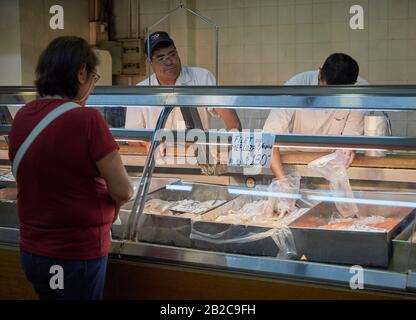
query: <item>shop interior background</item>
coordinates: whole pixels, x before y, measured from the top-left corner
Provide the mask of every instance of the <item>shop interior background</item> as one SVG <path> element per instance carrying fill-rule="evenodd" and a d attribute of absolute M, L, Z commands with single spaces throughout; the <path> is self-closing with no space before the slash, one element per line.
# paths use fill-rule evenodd
<path fill-rule="evenodd" d="M 373 84 L 416 84 L 416 0 L 186 0 L 182 0 L 183 4 L 209 18 L 219 25 L 219 82 L 223 85 L 281 85 L 295 74 L 320 67 L 328 55 L 334 52 L 343 52 L 349 54 L 359 62 L 361 76 Z M 133 48 L 142 46 L 145 28 L 158 20 L 179 4 L 180 0 L 61 0 L 0 0 L 0 85 L 33 85 L 35 64 L 40 53 L 53 38 L 63 35 L 77 35 L 83 37 L 100 49 L 102 85 L 133 85 L 145 78 L 147 71 L 143 54 L 136 55 Z M 183 65 L 200 66 L 215 72 L 215 39 L 213 30 L 206 24 L 183 10 L 179 10 L 154 29 L 168 31 L 176 43 Z M 394 112 L 390 114 L 394 135 L 416 136 L 416 114 L 409 112 Z M 245 128 L 261 128 L 269 110 L 260 111 L 250 115 L 241 110 L 239 115 Z M 64 7 L 64 30 L 51 30 L 49 23 L 51 16 L 49 10 L 54 4 Z M 350 25 L 350 8 L 354 5 L 360 5 L 364 10 L 364 30 L 351 30 Z M 215 118 L 211 126 L 217 126 Z"/>

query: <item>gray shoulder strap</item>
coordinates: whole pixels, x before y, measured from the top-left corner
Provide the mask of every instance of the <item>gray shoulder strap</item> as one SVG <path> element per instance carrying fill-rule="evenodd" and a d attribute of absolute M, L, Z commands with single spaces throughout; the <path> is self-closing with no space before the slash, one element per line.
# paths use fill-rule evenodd
<path fill-rule="evenodd" d="M 80 107 L 79 105 L 73 102 L 68 102 L 63 104 L 49 113 L 38 123 L 25 140 L 20 147 L 17 152 L 14 159 L 12 167 L 12 173 L 16 180 L 17 176 L 17 171 L 20 163 L 24 155 L 33 142 L 42 131 L 52 122 L 58 117 L 64 113 L 75 108 Z"/>

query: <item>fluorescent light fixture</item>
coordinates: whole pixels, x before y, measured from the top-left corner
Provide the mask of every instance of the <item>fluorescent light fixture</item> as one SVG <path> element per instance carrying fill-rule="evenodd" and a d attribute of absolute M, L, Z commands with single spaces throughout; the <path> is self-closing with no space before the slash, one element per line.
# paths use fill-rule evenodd
<path fill-rule="evenodd" d="M 170 185 L 166 185 L 166 189 L 168 190 L 183 191 L 191 192 L 192 190 L 192 186 L 188 185 L 184 185 L 168 184 Z"/>
<path fill-rule="evenodd" d="M 231 188 L 228 188 L 228 192 L 231 194 L 252 195 L 257 196 L 268 197 L 285 198 L 296 199 L 300 199 L 303 197 L 299 194 L 295 194 L 278 192 L 263 191 L 255 190 Z"/>
<path fill-rule="evenodd" d="M 371 199 L 349 198 L 341 197 L 323 196 L 311 195 L 307 195 L 306 198 L 310 200 L 320 201 L 335 202 L 347 203 L 362 204 L 376 205 L 389 206 L 416 208 L 416 202 L 396 201 L 387 200 Z"/>
<path fill-rule="evenodd" d="M 304 149 L 316 149 L 335 150 L 341 149 L 346 150 L 359 150 L 366 151 L 370 150 L 379 151 L 388 151 L 387 149 L 375 148 L 368 148 L 358 147 L 360 148 L 352 147 L 338 147 L 330 146 L 332 147 L 322 146 L 310 146 L 290 145 L 281 145 L 278 143 L 275 145 L 277 146 L 281 149 L 289 148 Z"/>
<path fill-rule="evenodd" d="M 371 199 L 354 198 L 314 195 L 306 195 L 286 193 L 255 190 L 245 189 L 232 188 L 228 188 L 228 192 L 231 194 L 250 195 L 264 197 L 288 198 L 291 199 L 302 199 L 316 201 L 321 201 L 337 203 L 343 203 L 366 204 L 371 205 L 392 206 L 401 207 L 416 208 L 416 202 L 398 201 L 387 200 Z"/>

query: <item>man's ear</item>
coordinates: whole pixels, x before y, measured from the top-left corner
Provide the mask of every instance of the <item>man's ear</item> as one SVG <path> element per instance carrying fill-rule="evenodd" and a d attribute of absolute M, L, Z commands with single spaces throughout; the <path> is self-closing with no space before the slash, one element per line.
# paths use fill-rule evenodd
<path fill-rule="evenodd" d="M 86 69 L 86 65 L 84 64 L 83 64 L 77 74 L 78 80 L 80 84 L 84 84 L 87 80 L 88 76 L 88 73 Z"/>

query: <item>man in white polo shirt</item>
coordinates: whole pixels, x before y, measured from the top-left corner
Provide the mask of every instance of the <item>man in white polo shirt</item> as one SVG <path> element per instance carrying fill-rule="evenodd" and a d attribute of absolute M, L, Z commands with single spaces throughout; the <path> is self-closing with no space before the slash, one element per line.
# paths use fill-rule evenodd
<path fill-rule="evenodd" d="M 150 49 L 150 54 L 149 61 L 152 67 L 153 73 L 150 77 L 150 85 L 155 86 L 163 85 L 178 86 L 216 85 L 215 77 L 207 70 L 202 68 L 182 66 L 174 42 L 166 32 L 153 32 L 149 37 L 150 41 L 149 45 Z M 149 128 L 154 128 L 162 108 L 160 107 L 153 107 L 137 108 L 129 107 L 127 110 L 125 127 L 130 129 Z M 235 111 L 231 109 L 219 108 L 198 108 L 202 124 L 205 129 L 209 129 L 209 115 L 219 117 L 223 119 L 225 126 L 228 130 L 235 129 L 241 130 L 241 124 Z M 181 112 L 179 108 L 174 108 L 167 120 L 165 128 L 178 129 L 184 129 L 184 121 Z M 145 86 L 149 85 L 149 77 L 136 85 Z M 145 45 L 145 50 L 147 55 L 148 44 L 146 40 Z"/>
<path fill-rule="evenodd" d="M 275 109 L 270 112 L 262 131 L 269 133 L 289 133 L 319 135 L 363 135 L 365 112 L 348 110 L 332 110 L 328 109 L 324 110 L 286 109 Z M 366 80 L 358 76 L 359 70 L 358 63 L 351 57 L 345 54 L 339 53 L 334 53 L 328 57 L 320 70 L 303 72 L 295 76 L 286 82 L 285 85 L 363 85 L 369 84 Z M 285 175 L 282 167 L 279 148 L 273 148 L 273 154 L 271 168 L 275 176 L 280 179 Z M 348 166 L 352 163 L 355 153 L 350 150 L 339 150 L 339 152 L 346 154 L 350 156 Z"/>

